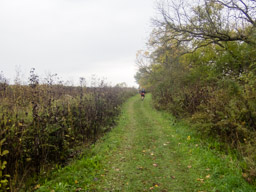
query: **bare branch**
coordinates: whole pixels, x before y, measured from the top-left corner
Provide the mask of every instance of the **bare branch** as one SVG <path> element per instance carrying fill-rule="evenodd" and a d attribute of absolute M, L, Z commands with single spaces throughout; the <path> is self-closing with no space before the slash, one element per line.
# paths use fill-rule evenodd
<path fill-rule="evenodd" d="M 255 38 L 251 39 L 251 34 L 256 31 L 255 23 L 251 14 L 252 5 L 246 4 L 244 0 L 204 0 L 204 4 L 199 4 L 194 7 L 185 7 L 184 2 L 181 0 L 180 3 L 164 4 L 163 1 L 160 7 L 159 5 L 159 10 L 162 16 L 162 20 L 159 20 L 154 24 L 161 29 L 159 33 L 160 36 L 167 36 L 169 41 L 175 42 L 176 46 L 181 46 L 185 44 L 189 45 L 192 42 L 198 42 L 198 47 L 202 46 L 202 42 L 206 40 L 207 44 L 218 44 L 221 48 L 223 46 L 220 42 L 240 41 L 256 46 Z"/>

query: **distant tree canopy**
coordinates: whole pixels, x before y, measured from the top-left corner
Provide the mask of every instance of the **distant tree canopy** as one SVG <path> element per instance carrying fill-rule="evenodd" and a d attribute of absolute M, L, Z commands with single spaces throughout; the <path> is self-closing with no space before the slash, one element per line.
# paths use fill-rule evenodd
<path fill-rule="evenodd" d="M 156 107 L 170 111 L 177 117 L 185 118 L 192 122 L 201 133 L 213 135 L 235 147 L 248 159 L 249 166 L 248 170 L 256 172 L 256 160 L 253 154 L 256 152 L 256 144 L 255 140 L 256 132 L 256 39 L 256 0 L 205 0 L 193 2 L 181 1 L 167 1 L 161 1 L 158 5 L 159 17 L 153 20 L 155 27 L 152 32 L 148 42 L 148 50 L 140 50 L 137 54 L 137 59 L 138 71 L 135 77 L 140 86 L 151 90 Z M 249 172 L 252 177 L 256 176 Z"/>
<path fill-rule="evenodd" d="M 122 87 L 120 88 L 128 87 L 126 83 L 124 82 L 116 84 L 116 87 Z"/>

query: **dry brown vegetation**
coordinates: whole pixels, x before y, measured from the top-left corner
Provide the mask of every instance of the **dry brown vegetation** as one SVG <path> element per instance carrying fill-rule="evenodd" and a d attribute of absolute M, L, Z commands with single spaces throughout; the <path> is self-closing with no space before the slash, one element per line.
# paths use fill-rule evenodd
<path fill-rule="evenodd" d="M 120 106 L 124 100 L 136 93 L 136 89 L 117 86 L 113 87 L 106 86 L 104 82 L 96 83 L 94 87 L 86 88 L 83 83 L 83 79 L 81 77 L 81 86 L 66 86 L 55 82 L 50 78 L 47 84 L 39 84 L 39 79 L 32 68 L 30 75 L 29 85 L 9 85 L 5 78 L 1 74 L 0 93 L 0 153 L 1 157 L 0 162 L 0 176 L 1 184 L 0 191 L 4 191 L 9 188 L 12 190 L 22 188 L 28 178 L 34 177 L 41 174 L 49 169 L 53 165 L 61 165 L 74 156 L 76 152 L 75 147 L 87 143 L 96 141 L 98 137 L 108 130 L 113 126 L 120 111 Z"/>

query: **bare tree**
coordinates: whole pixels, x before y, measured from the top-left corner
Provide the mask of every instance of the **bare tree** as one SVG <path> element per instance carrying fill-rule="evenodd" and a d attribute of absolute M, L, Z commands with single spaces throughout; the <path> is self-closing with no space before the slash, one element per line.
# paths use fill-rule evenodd
<path fill-rule="evenodd" d="M 48 72 L 46 75 L 45 79 L 44 77 L 44 82 L 47 84 L 51 86 L 57 83 L 58 83 L 57 80 L 58 76 L 57 73 L 53 73 L 55 74 Z"/>
<path fill-rule="evenodd" d="M 154 19 L 154 23 L 158 28 L 158 30 L 154 32 L 164 43 L 170 42 L 174 46 L 187 45 L 185 46 L 191 50 L 186 51 L 192 51 L 200 47 L 209 45 L 210 44 L 216 44 L 224 48 L 224 42 L 236 41 L 240 42 L 244 42 L 252 46 L 256 46 L 255 36 L 256 32 L 256 0 L 198 0 L 197 3 L 189 4 L 189 2 L 181 0 L 177 3 L 173 1 L 163 0 L 158 5 L 158 9 L 162 17 L 159 19 Z"/>
<path fill-rule="evenodd" d="M 0 73 L 0 92 L 1 96 L 6 96 L 7 92 L 7 89 L 9 82 L 7 78 L 6 79 L 2 71 Z"/>

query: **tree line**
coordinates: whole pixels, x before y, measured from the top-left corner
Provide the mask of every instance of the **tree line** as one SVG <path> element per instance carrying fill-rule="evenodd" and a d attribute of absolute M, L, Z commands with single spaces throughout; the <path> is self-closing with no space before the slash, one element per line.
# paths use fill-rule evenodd
<path fill-rule="evenodd" d="M 137 56 L 138 73 L 134 76 L 141 87 L 151 90 L 153 97 L 154 104 L 157 108 L 167 110 L 177 117 L 186 119 L 204 136 L 212 136 L 229 145 L 239 153 L 239 158 L 247 163 L 243 167 L 245 179 L 255 184 L 256 171 L 256 102 L 256 0 L 203 0 L 194 2 L 182 1 L 171 1 L 163 0 L 158 3 L 158 17 L 153 19 L 154 28 L 148 41 L 148 49 L 138 51 Z"/>

